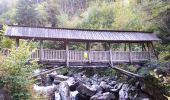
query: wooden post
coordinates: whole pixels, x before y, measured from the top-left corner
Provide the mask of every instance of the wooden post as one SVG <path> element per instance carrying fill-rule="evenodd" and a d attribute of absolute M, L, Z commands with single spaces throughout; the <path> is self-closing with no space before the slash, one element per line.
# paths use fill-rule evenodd
<path fill-rule="evenodd" d="M 109 43 L 109 53 L 110 57 L 109 55 L 110 59 L 110 64 L 113 65 L 112 58 L 112 46 L 110 42 Z"/>
<path fill-rule="evenodd" d="M 66 66 L 69 67 L 69 41 L 67 40 L 66 39 L 65 44 L 66 56 Z"/>
<path fill-rule="evenodd" d="M 124 47 L 124 51 L 126 51 L 127 50 L 126 43 L 125 43 Z"/>
<path fill-rule="evenodd" d="M 43 49 L 43 40 L 40 40 L 40 56 L 39 54 L 40 58 L 40 61 L 42 61 L 44 56 Z"/>
<path fill-rule="evenodd" d="M 129 62 L 132 63 L 131 50 L 131 43 L 129 43 Z"/>
<path fill-rule="evenodd" d="M 86 49 L 88 52 L 88 58 L 90 64 L 91 62 L 91 56 L 90 56 L 91 44 L 92 43 L 88 42 L 86 44 Z"/>
<path fill-rule="evenodd" d="M 20 47 L 19 46 L 19 38 L 16 38 L 16 48 Z"/>
<path fill-rule="evenodd" d="M 151 41 L 151 45 L 154 52 L 155 56 L 157 59 L 158 60 L 159 59 L 157 54 L 155 50 L 155 48 L 152 42 Z"/>
<path fill-rule="evenodd" d="M 106 43 L 105 41 L 104 46 L 105 51 L 107 51 L 107 41 Z"/>
<path fill-rule="evenodd" d="M 146 51 L 145 43 L 142 43 L 142 51 Z"/>
<path fill-rule="evenodd" d="M 149 60 L 151 63 L 151 52 L 150 43 L 148 41 L 147 44 L 149 55 Z"/>

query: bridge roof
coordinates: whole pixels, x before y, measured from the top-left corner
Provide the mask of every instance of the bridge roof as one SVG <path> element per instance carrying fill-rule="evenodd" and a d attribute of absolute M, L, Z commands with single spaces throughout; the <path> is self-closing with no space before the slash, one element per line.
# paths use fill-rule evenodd
<path fill-rule="evenodd" d="M 132 31 L 123 31 L 105 30 L 101 30 L 83 29 L 63 28 L 58 28 L 40 27 L 36 27 L 18 26 L 7 26 L 7 31 L 6 29 L 5 35 L 12 38 L 29 39 L 41 39 L 48 40 L 52 39 L 57 40 L 68 40 L 85 41 L 119 41 L 117 42 L 121 41 L 126 42 L 126 41 L 133 42 L 133 41 L 137 42 L 152 41 L 157 41 L 160 39 L 154 34 L 151 33 L 153 32 Z"/>

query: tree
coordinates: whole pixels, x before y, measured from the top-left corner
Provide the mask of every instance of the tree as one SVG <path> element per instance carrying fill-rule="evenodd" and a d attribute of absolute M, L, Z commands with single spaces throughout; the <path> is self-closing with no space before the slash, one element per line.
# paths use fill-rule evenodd
<path fill-rule="evenodd" d="M 10 50 L 10 54 L 9 52 L 8 56 L 5 56 L 1 54 L 0 55 L 1 60 L 0 65 L 0 81 L 3 83 L 0 83 L 4 85 L 2 86 L 6 88 L 10 91 L 11 99 L 14 100 L 30 100 L 31 96 L 31 94 L 30 90 L 33 80 L 29 79 L 32 75 L 33 70 L 36 68 L 37 68 L 38 64 L 34 60 L 29 62 L 31 63 L 29 64 L 27 64 L 31 54 L 30 49 L 31 46 L 25 42 L 22 42 L 19 48 L 16 48 L 14 45 Z"/>
<path fill-rule="evenodd" d="M 47 5 L 45 6 L 47 6 L 46 10 L 48 15 L 48 20 L 51 25 L 51 27 L 57 27 L 57 17 L 56 16 L 60 13 L 58 11 L 57 0 L 47 0 Z"/>
<path fill-rule="evenodd" d="M 112 25 L 114 21 L 114 12 L 112 8 L 113 8 L 113 5 L 112 5 L 108 3 L 102 2 L 104 3 L 99 3 L 95 4 L 91 7 L 88 8 L 86 12 L 83 13 L 82 17 L 82 21 L 81 23 L 76 26 L 78 27 L 84 28 L 99 29 L 111 29 Z"/>
<path fill-rule="evenodd" d="M 16 17 L 16 21 L 18 24 L 19 25 L 35 26 L 37 25 L 37 18 L 36 20 L 37 13 L 33 4 L 31 0 L 19 0 L 18 4 L 17 5 Z"/>

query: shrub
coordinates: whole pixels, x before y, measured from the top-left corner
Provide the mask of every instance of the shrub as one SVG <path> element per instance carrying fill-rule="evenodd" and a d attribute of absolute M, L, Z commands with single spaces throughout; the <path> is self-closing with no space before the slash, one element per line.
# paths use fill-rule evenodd
<path fill-rule="evenodd" d="M 35 62 L 37 61 L 30 61 L 30 62 L 28 65 L 27 63 L 29 59 L 31 54 L 30 49 L 30 44 L 28 44 L 24 42 L 24 43 L 21 44 L 20 47 L 17 48 L 13 47 L 10 49 L 10 54 L 9 52 L 8 56 L 3 56 L 1 53 L 0 70 L 0 80 L 3 84 L 2 85 L 7 88 L 10 92 L 11 99 L 14 100 L 29 100 L 31 98 L 30 87 L 32 84 L 33 80 L 31 79 L 30 78 L 32 74 L 32 71 L 39 65 Z"/>

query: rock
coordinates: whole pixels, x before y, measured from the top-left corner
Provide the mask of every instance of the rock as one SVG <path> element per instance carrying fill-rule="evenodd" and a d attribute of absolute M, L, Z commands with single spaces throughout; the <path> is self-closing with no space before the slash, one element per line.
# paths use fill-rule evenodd
<path fill-rule="evenodd" d="M 103 81 L 100 83 L 100 85 L 103 89 L 103 90 L 108 92 L 110 90 L 111 86 L 109 85 L 107 85 L 107 83 Z"/>
<path fill-rule="evenodd" d="M 36 92 L 42 94 L 44 94 L 45 98 L 48 98 L 49 99 L 54 95 L 55 91 L 58 91 L 58 86 L 56 85 L 48 86 L 44 87 L 46 86 L 42 86 L 34 85 L 33 88 L 35 91 Z"/>
<path fill-rule="evenodd" d="M 75 79 L 73 77 L 69 77 L 68 80 L 65 81 L 67 82 L 69 86 L 73 85 L 75 83 Z"/>
<path fill-rule="evenodd" d="M 70 91 L 75 91 L 76 89 L 79 85 L 80 84 L 78 80 L 77 82 L 76 82 L 70 86 Z"/>
<path fill-rule="evenodd" d="M 122 87 L 119 92 L 119 100 L 125 100 L 129 98 L 128 93 L 129 89 L 129 85 L 127 84 L 123 84 Z"/>
<path fill-rule="evenodd" d="M 118 83 L 116 81 L 112 81 L 108 84 L 111 86 L 114 86 Z"/>
<path fill-rule="evenodd" d="M 78 93 L 78 91 L 72 91 L 74 92 L 70 92 L 71 96 L 71 100 L 75 100 L 76 96 Z"/>
<path fill-rule="evenodd" d="M 61 99 L 62 100 L 70 100 L 70 96 L 71 98 L 70 93 L 69 86 L 67 82 L 61 82 L 59 85 L 59 92 Z"/>
<path fill-rule="evenodd" d="M 3 88 L 1 89 L 0 90 L 0 100 L 10 100 L 10 98 L 9 91 Z"/>
<path fill-rule="evenodd" d="M 64 81 L 66 81 L 69 77 L 62 75 L 56 75 L 55 78 L 55 80 Z"/>
<path fill-rule="evenodd" d="M 53 83 L 56 85 L 59 85 L 61 82 L 62 81 L 56 80 L 55 79 Z"/>
<path fill-rule="evenodd" d="M 124 83 L 119 83 L 117 84 L 112 88 L 115 89 L 118 91 L 120 90 L 123 84 Z"/>
<path fill-rule="evenodd" d="M 82 94 L 86 96 L 92 96 L 96 94 L 96 90 L 93 90 L 89 87 L 83 84 L 81 84 L 75 89 L 81 94 Z"/>
<path fill-rule="evenodd" d="M 102 92 L 102 87 L 99 85 L 93 85 L 92 84 L 91 89 L 96 91 L 98 93 Z"/>
<path fill-rule="evenodd" d="M 115 98 L 114 94 L 107 92 L 106 92 L 102 94 L 97 94 L 91 97 L 90 100 L 115 100 Z"/>
<path fill-rule="evenodd" d="M 75 100 L 90 100 L 90 96 L 86 96 L 82 94 L 78 93 L 75 98 Z"/>

